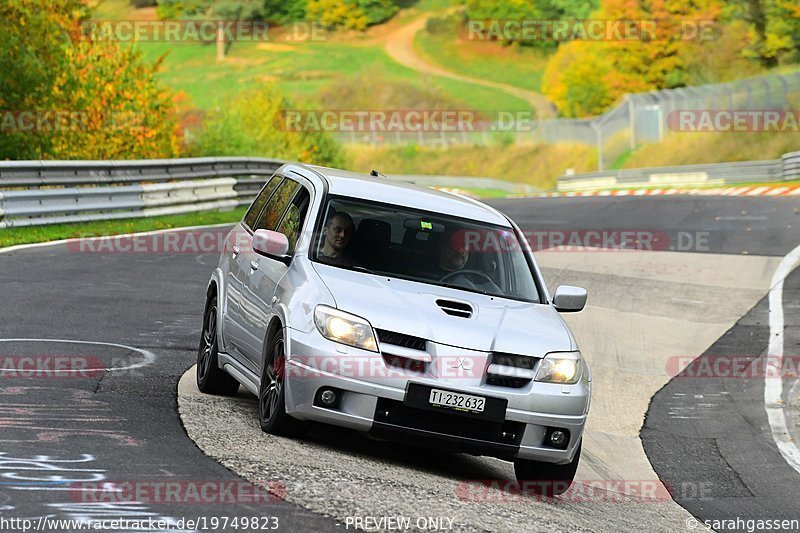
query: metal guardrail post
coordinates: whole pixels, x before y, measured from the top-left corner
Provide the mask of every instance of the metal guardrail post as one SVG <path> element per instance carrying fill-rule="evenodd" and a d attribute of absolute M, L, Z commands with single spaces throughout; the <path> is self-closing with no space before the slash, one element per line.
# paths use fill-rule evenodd
<path fill-rule="evenodd" d="M 598 156 L 598 171 L 604 171 L 604 159 L 603 138 L 602 129 L 601 125 L 596 122 L 592 121 L 590 124 L 596 135 L 596 148 Z"/>

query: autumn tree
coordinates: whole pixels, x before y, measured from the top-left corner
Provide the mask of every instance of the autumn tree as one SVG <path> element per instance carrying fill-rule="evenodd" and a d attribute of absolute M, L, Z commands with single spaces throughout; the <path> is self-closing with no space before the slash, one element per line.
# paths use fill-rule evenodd
<path fill-rule="evenodd" d="M 369 26 L 384 22 L 393 16 L 400 9 L 390 0 L 308 0 L 306 10 L 307 17 L 312 20 L 317 21 L 330 28 L 350 30 L 364 30 Z"/>
<path fill-rule="evenodd" d="M 749 31 L 746 39 L 747 47 L 745 51 L 746 56 L 758 60 L 764 67 L 772 67 L 782 63 L 796 62 L 800 60 L 800 6 L 796 1 L 784 0 L 731 0 L 729 4 L 729 19 L 746 21 Z"/>
<path fill-rule="evenodd" d="M 546 26 L 549 21 L 586 19 L 596 10 L 599 4 L 599 0 L 540 0 L 533 2 L 529 0 L 462 0 L 461 2 L 465 7 L 466 18 L 470 20 L 483 21 L 497 21 L 501 23 L 508 21 L 528 21 L 533 22 L 540 21 Z M 508 42 L 514 41 L 527 46 L 534 46 L 542 48 L 555 48 L 558 43 L 545 34 L 538 38 L 529 40 L 516 39 L 511 35 L 504 36 L 499 39 Z"/>
<path fill-rule="evenodd" d="M 633 38 L 614 39 L 594 41 L 575 41 L 564 44 L 550 60 L 544 76 L 543 91 L 566 117 L 584 116 L 601 112 L 626 93 L 630 93 L 684 86 L 692 81 L 690 67 L 696 64 L 693 59 L 699 46 L 709 46 L 702 40 L 713 37 L 712 33 L 697 27 L 702 24 L 710 24 L 720 19 L 721 7 L 717 0 L 603 0 L 600 9 L 592 18 L 610 21 L 634 21 L 641 24 L 643 29 Z"/>
<path fill-rule="evenodd" d="M 214 156 L 235 156 L 248 155 L 300 161 L 329 166 L 341 166 L 343 162 L 341 147 L 329 133 L 301 126 L 297 127 L 287 119 L 287 111 L 296 111 L 296 105 L 286 98 L 273 86 L 268 84 L 240 94 L 206 117 L 190 148 L 193 155 Z"/>
<path fill-rule="evenodd" d="M 170 92 L 161 87 L 155 78 L 156 65 L 147 65 L 137 52 L 113 42 L 96 42 L 82 30 L 90 13 L 81 0 L 5 0 L 0 6 L 0 64 L 3 74 L 0 78 L 0 114 L 4 120 L 0 129 L 0 159 L 91 159 L 169 157 L 177 155 L 178 143 L 174 130 L 176 121 Z M 19 118 L 24 116 L 35 117 L 23 123 Z"/>

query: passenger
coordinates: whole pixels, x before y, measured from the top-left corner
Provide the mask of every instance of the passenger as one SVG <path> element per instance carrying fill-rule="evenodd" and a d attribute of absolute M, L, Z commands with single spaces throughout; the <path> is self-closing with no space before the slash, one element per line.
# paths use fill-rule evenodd
<path fill-rule="evenodd" d="M 347 266 L 352 266 L 354 261 L 351 254 L 347 249 L 354 233 L 355 226 L 352 217 L 347 213 L 343 211 L 336 211 L 331 214 L 326 221 L 322 231 L 323 237 L 323 244 L 321 249 L 318 254 L 318 260 L 334 265 Z"/>

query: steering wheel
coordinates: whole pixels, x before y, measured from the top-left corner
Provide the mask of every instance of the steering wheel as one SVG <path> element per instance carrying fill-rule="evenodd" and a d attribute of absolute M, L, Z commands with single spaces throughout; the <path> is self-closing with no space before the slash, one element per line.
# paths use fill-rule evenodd
<path fill-rule="evenodd" d="M 495 285 L 493 281 L 486 273 L 476 270 L 458 270 L 445 275 L 438 282 L 443 283 L 459 275 L 463 275 L 466 277 L 475 276 L 481 278 L 485 281 L 493 285 Z"/>

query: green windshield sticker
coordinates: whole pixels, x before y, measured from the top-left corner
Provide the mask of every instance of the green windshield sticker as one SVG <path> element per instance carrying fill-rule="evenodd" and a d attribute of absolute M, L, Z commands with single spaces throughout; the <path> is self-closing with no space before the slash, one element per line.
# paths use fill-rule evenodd
<path fill-rule="evenodd" d="M 421 221 L 420 224 L 422 229 L 432 230 L 433 226 L 432 227 L 432 223 L 423 221 Z"/>

